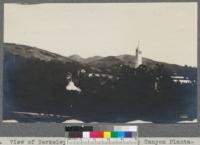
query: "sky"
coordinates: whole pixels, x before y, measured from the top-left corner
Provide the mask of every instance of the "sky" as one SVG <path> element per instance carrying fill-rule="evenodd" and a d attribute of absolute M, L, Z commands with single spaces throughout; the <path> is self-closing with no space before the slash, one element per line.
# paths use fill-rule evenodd
<path fill-rule="evenodd" d="M 71 3 L 59 3 L 27 5 L 15 4 L 5 4 L 4 17 L 4 42 L 8 42 L 33 46 L 52 52 L 60 54 L 64 56 L 69 56 L 73 54 L 77 54 L 83 57 L 97 56 L 112 56 L 126 54 L 135 55 L 135 50 L 139 39 L 143 57 L 159 61 L 182 65 L 197 66 L 197 3 L 193 2 L 194 3 L 81 3 L 77 4 Z"/>

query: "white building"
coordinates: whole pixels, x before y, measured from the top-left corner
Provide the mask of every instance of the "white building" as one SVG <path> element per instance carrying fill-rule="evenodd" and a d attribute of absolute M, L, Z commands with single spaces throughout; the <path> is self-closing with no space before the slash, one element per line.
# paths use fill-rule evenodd
<path fill-rule="evenodd" d="M 70 91 L 74 91 L 81 92 L 81 89 L 75 85 L 73 81 L 70 81 L 66 87 L 66 90 Z"/>
<path fill-rule="evenodd" d="M 136 55 L 135 68 L 139 67 L 142 63 L 142 51 L 141 51 L 139 46 L 139 42 L 138 40 L 138 45 L 136 49 Z"/>
<path fill-rule="evenodd" d="M 187 76 L 186 78 L 182 76 L 171 76 L 171 77 L 173 80 L 173 82 L 183 84 L 191 84 L 192 82 Z"/>

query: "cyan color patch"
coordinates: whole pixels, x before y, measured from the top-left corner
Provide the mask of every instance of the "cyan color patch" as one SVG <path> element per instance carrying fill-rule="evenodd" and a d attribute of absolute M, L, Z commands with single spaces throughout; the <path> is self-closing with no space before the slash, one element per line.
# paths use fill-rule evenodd
<path fill-rule="evenodd" d="M 118 138 L 124 138 L 125 136 L 125 132 L 119 131 L 118 134 Z"/>

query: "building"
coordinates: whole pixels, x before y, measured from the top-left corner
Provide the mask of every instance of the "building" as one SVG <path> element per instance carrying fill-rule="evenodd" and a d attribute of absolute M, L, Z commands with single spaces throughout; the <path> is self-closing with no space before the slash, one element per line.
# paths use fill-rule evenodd
<path fill-rule="evenodd" d="M 188 77 L 180 76 L 171 76 L 171 80 L 172 79 L 174 83 L 187 84 L 191 84 L 192 82 Z"/>
<path fill-rule="evenodd" d="M 141 51 L 139 46 L 139 42 L 138 40 L 138 45 L 136 49 L 136 55 L 135 68 L 139 67 L 142 63 L 142 51 Z"/>

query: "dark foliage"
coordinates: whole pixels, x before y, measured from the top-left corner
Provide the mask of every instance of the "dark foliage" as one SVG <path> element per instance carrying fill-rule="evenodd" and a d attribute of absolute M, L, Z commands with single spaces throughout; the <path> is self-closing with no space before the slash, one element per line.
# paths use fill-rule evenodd
<path fill-rule="evenodd" d="M 128 65 L 119 65 L 118 60 L 112 65 L 103 65 L 102 60 L 100 66 L 95 70 L 99 69 L 100 76 L 88 77 L 88 74 L 94 72 L 92 68 L 93 66 L 71 62 L 64 62 L 57 60 L 46 61 L 32 57 L 28 58 L 13 54 L 8 51 L 5 51 L 4 76 L 4 116 L 6 119 L 6 113 L 12 111 L 34 112 L 51 113 L 69 115 L 87 122 L 88 121 L 113 122 L 123 122 L 138 119 L 143 120 L 147 120 L 155 122 L 173 122 L 181 120 L 180 117 L 181 114 L 187 114 L 190 119 L 194 119 L 196 116 L 197 103 L 196 105 L 197 93 L 197 85 L 195 81 L 189 84 L 174 83 L 170 76 L 175 74 L 190 78 L 190 80 L 196 80 L 197 76 L 196 72 L 196 68 L 186 66 L 184 67 L 176 67 L 179 69 L 171 69 L 175 66 L 166 67 L 166 65 L 156 64 L 152 67 L 141 65 L 138 69 L 133 68 Z M 81 93 L 74 91 L 67 91 L 65 88 L 68 83 L 66 79 L 66 73 L 71 73 L 73 77 L 72 78 L 76 85 L 82 90 Z M 87 71 L 84 73 L 78 73 L 83 67 Z M 105 61 L 111 61 L 112 57 L 111 57 Z M 157 87 L 155 90 L 155 81 L 157 83 Z"/>

